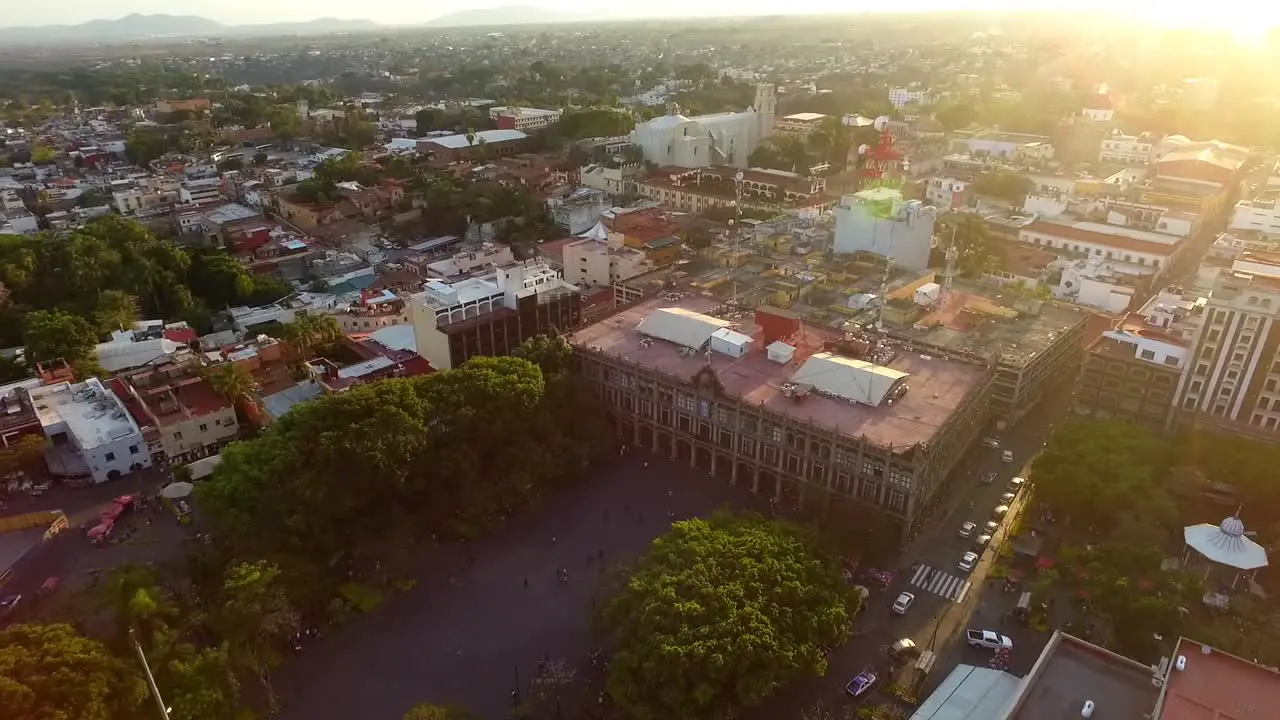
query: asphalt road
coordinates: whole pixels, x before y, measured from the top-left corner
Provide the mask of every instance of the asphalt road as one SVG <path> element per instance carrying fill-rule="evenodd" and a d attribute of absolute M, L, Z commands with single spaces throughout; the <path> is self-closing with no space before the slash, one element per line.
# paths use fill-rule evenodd
<path fill-rule="evenodd" d="M 1008 524 L 1003 522 L 972 573 L 962 572 L 956 567 L 965 550 L 976 550 L 972 540 L 958 536 L 963 521 L 972 520 L 983 526 L 1011 477 L 1026 476 L 1030 460 L 1043 447 L 1052 423 L 1062 418 L 1071 404 L 1070 387 L 1047 398 L 1011 429 L 992 433 L 1000 438 L 1001 450 L 978 446 L 964 462 L 970 470 L 955 481 L 953 502 L 938 512 L 946 517 L 919 535 L 903 553 L 893 581 L 885 590 L 873 592 L 866 609 L 855 623 L 854 638 L 832 654 L 827 675 L 809 679 L 782 693 L 748 716 L 753 720 L 799 720 L 802 710 L 820 701 L 828 707 L 850 706 L 886 698 L 874 694 L 855 700 L 844 694 L 844 685 L 857 674 L 869 668 L 885 678 L 888 663 L 883 649 L 902 637 L 912 639 L 920 649 L 933 649 L 938 658 L 919 698 L 924 699 L 960 662 L 985 666 L 991 653 L 968 647 L 962 639 L 965 629 L 996 629 L 1008 635 L 1015 643 L 1008 670 L 1015 675 L 1026 675 L 1050 636 L 1004 617 L 1016 604 L 1018 595 L 1002 592 L 1002 581 L 986 581 Z M 916 602 L 904 617 L 893 615 L 889 607 L 903 590 L 914 593 Z M 1000 456 L 1003 448 L 1014 451 L 1014 463 L 1002 463 Z M 997 472 L 997 478 L 990 486 L 979 482 L 985 472 Z M 911 570 L 918 564 L 938 572 L 931 582 L 928 570 Z M 960 602 L 954 602 L 965 582 L 970 583 Z M 925 588 L 911 583 L 918 571 Z"/>

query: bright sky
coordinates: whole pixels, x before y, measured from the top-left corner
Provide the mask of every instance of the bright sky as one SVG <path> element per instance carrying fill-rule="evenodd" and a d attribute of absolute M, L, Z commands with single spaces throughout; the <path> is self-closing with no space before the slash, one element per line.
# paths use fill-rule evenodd
<path fill-rule="evenodd" d="M 109 4 L 96 0 L 59 0 L 54 11 L 41 3 L 9 1 L 5 4 L 0 26 L 31 26 L 81 22 L 98 18 L 116 18 L 130 13 L 199 15 L 229 24 L 251 24 L 312 19 L 316 17 L 365 18 L 384 24 L 416 24 L 458 10 L 527 4 L 562 13 L 618 17 L 638 16 L 743 15 L 874 12 L 882 9 L 897 12 L 947 10 L 1103 10 L 1141 16 L 1165 26 L 1178 25 L 1209 26 L 1257 32 L 1259 28 L 1280 24 L 1280 4 L 1242 0 L 1218 0 L 1212 3 L 1170 2 L 1163 0 L 903 0 L 891 3 L 862 0 L 795 0 L 782 4 L 769 0 L 650 0 L 630 6 L 578 0 L 454 0 L 426 3 L 416 0 L 362 0 L 357 3 L 308 0 L 191 0 L 177 5 L 170 0 L 117 0 Z"/>

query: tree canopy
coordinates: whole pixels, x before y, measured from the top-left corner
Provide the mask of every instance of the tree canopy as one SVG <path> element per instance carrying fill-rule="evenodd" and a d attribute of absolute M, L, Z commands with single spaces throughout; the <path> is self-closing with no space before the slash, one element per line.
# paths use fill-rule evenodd
<path fill-rule="evenodd" d="M 254 439 L 232 444 L 223 450 L 221 466 L 198 490 L 223 538 L 303 565 L 354 562 L 398 531 L 433 531 L 445 536 L 472 534 L 526 502 L 543 487 L 579 465 L 594 451 L 600 423 L 572 386 L 554 372 L 565 346 L 562 340 L 546 340 L 529 351 L 532 359 L 478 357 L 455 369 L 415 378 L 392 379 L 360 386 L 301 405 Z M 544 381 L 544 361 L 551 379 Z"/>
<path fill-rule="evenodd" d="M 1044 449 L 1034 460 L 1031 471 L 1038 499 L 1051 507 L 1069 522 L 1078 522 L 1096 528 L 1112 528 L 1121 519 L 1140 515 L 1145 525 L 1162 525 L 1172 520 L 1176 511 L 1171 498 L 1163 485 L 1171 455 L 1168 447 L 1161 439 L 1142 427 L 1118 421 L 1074 421 L 1058 425 Z"/>
<path fill-rule="evenodd" d="M 979 276 L 999 267 L 1001 262 L 995 243 L 985 219 L 973 213 L 959 212 L 943 217 L 937 232 L 943 244 L 954 242 L 957 259 L 957 268 L 963 273 L 969 276 Z"/>
<path fill-rule="evenodd" d="M 146 692 L 141 676 L 99 642 L 82 636 L 68 624 L 33 624 L 14 625 L 0 632 L 0 704 L 7 720 L 112 720 L 139 705 Z"/>
<path fill-rule="evenodd" d="M 848 636 L 857 601 L 842 577 L 837 562 L 820 552 L 815 541 L 798 527 L 752 515 L 738 516 L 722 513 L 709 518 L 677 522 L 669 534 L 656 540 L 630 579 L 604 612 L 617 649 L 608 669 L 607 687 L 612 698 L 631 716 L 643 720 L 672 717 L 717 719 L 731 717 L 739 709 L 758 704 L 776 690 L 806 673 L 821 674 L 826 670 L 826 647 L 841 643 Z"/>
<path fill-rule="evenodd" d="M 171 321 L 185 319 L 198 326 L 206 323 L 210 309 L 222 310 L 229 305 L 277 300 L 291 289 L 279 280 L 253 275 L 226 252 L 205 250 L 184 251 L 153 234 L 136 221 L 108 215 L 66 233 L 42 233 L 26 236 L 0 236 L 0 281 L 7 293 L 0 305 L 0 345 L 9 346 L 34 341 L 38 347 L 28 355 L 35 360 L 58 356 L 75 356 L 102 336 L 143 316 Z M 55 325 L 59 333 L 44 332 Z"/>

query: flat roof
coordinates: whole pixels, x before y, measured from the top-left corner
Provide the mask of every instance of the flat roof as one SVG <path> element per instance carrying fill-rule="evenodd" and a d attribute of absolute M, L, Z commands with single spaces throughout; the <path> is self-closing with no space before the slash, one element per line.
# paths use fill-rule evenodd
<path fill-rule="evenodd" d="M 140 429 L 117 396 L 96 378 L 90 378 L 84 382 L 73 385 L 65 381 L 54 385 L 34 389 L 29 392 L 43 428 L 65 423 L 68 434 L 74 436 L 79 446 L 84 449 L 95 448 L 134 434 L 140 436 Z"/>
<path fill-rule="evenodd" d="M 1249 661 L 1212 648 L 1205 654 L 1206 645 L 1183 637 L 1176 646 L 1155 720 L 1259 720 L 1276 717 L 1280 706 L 1280 674 Z M 1175 667 L 1178 656 L 1186 658 L 1185 669 L 1180 671 Z"/>
<path fill-rule="evenodd" d="M 940 307 L 908 328 L 891 328 L 890 333 L 935 346 L 1006 362 L 1028 362 L 1049 348 L 1063 334 L 1091 315 L 1077 307 L 1063 305 L 1048 301 L 1041 303 L 1037 314 L 1021 313 L 1003 305 L 1000 296 L 989 298 L 979 292 L 968 292 L 958 280 L 954 291 L 945 298 Z"/>
<path fill-rule="evenodd" d="M 901 350 L 881 365 L 910 375 L 910 390 L 890 406 L 868 407 L 813 394 L 799 400 L 785 396 L 782 388 L 811 355 L 825 351 L 824 343 L 844 341 L 841 332 L 802 323 L 800 332 L 788 342 L 798 349 L 791 363 L 781 364 L 767 360 L 762 332 L 751 313 L 732 318 L 734 330 L 754 339 L 752 351 L 739 359 L 712 352 L 710 362 L 726 394 L 812 424 L 886 447 L 902 448 L 928 442 L 969 393 L 985 382 L 986 369 L 979 365 Z M 574 332 L 570 343 L 622 358 L 687 382 L 708 362 L 705 353 L 689 354 L 674 343 L 646 337 L 635 329 L 653 312 L 666 307 L 707 314 L 722 303 L 716 298 L 698 295 L 684 296 L 673 302 L 660 295 L 632 305 L 616 315 Z"/>
<path fill-rule="evenodd" d="M 821 113 L 803 112 L 785 116 L 780 119 L 801 122 L 811 122 L 816 120 L 820 120 L 828 116 Z"/>
<path fill-rule="evenodd" d="M 1144 718 L 1155 706 L 1160 691 L 1152 682 L 1154 673 L 1149 667 L 1069 635 L 1057 631 L 1045 648 L 1031 673 L 1027 676 L 1007 720 L 1074 720 L 1080 718 L 1085 701 L 1091 701 L 1096 705 L 1095 718 Z"/>
<path fill-rule="evenodd" d="M 486 143 L 493 143 L 523 140 L 529 136 L 525 133 L 517 130 L 497 129 L 499 130 L 485 130 L 474 133 L 476 145 L 482 140 Z M 450 149 L 460 149 L 470 147 L 472 144 L 465 133 L 425 139 L 421 142 L 433 144 Z"/>
<path fill-rule="evenodd" d="M 259 217 L 261 213 L 248 207 L 234 203 L 226 203 L 208 212 L 204 213 L 205 218 L 214 223 L 220 224 Z"/>
<path fill-rule="evenodd" d="M 910 720 L 990 720 L 998 716 L 1018 690 L 1018 678 L 999 670 L 960 664 L 954 669 L 912 715 Z"/>

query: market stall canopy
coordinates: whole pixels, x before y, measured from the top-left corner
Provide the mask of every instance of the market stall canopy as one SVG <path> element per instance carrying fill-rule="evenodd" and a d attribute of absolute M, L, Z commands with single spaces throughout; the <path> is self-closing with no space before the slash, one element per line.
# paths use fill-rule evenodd
<path fill-rule="evenodd" d="M 1249 570 L 1265 567 L 1269 564 L 1265 549 L 1245 535 L 1245 526 L 1238 516 L 1232 516 L 1222 521 L 1221 525 L 1203 524 L 1184 527 L 1184 542 L 1190 547 L 1212 562 L 1243 570 Z"/>
<path fill-rule="evenodd" d="M 179 499 L 187 497 L 192 493 L 194 486 L 188 482 L 179 481 L 170 484 L 161 490 L 161 495 L 166 498 L 173 499 Z"/>

